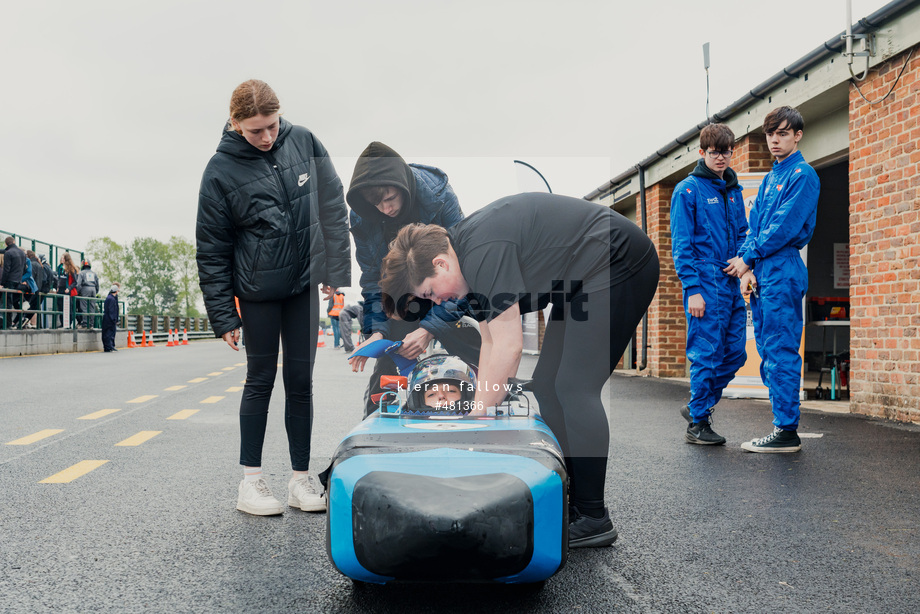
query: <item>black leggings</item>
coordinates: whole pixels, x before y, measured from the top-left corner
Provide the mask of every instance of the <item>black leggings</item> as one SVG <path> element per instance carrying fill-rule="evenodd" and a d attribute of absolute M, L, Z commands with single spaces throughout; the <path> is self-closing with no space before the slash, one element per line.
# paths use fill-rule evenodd
<path fill-rule="evenodd" d="M 609 289 L 573 297 L 572 305 L 581 300 L 577 309 L 569 310 L 569 303 L 553 304 L 539 359 L 533 375 L 533 385 L 541 415 L 561 443 L 571 481 L 570 500 L 582 510 L 602 508 L 609 443 L 609 428 L 600 392 L 616 366 L 655 294 L 659 277 L 659 263 L 656 255 L 634 275 Z"/>
<path fill-rule="evenodd" d="M 240 408 L 240 424 L 241 438 L 240 465 L 258 467 L 262 465 L 262 451 L 270 399 L 276 375 L 279 349 L 278 342 L 280 336 L 283 352 L 283 366 L 282 371 L 285 393 L 285 422 L 293 471 L 307 471 L 309 466 L 312 419 L 312 376 L 317 342 L 319 298 L 317 285 L 311 285 L 310 289 L 298 295 L 279 301 L 257 302 L 238 300 L 246 337 L 247 375 Z"/>

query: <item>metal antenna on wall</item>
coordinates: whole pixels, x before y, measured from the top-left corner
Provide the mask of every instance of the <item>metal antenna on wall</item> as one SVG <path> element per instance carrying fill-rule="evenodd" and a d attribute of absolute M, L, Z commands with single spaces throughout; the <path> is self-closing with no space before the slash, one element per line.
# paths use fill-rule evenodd
<path fill-rule="evenodd" d="M 852 7 L 851 0 L 846 0 L 846 26 L 845 33 L 841 37 L 845 42 L 845 50 L 843 54 L 847 59 L 849 69 L 851 76 L 855 81 L 861 81 L 865 79 L 868 74 L 870 61 L 869 58 L 874 56 L 874 36 L 870 34 L 852 34 Z M 853 70 L 854 57 L 866 57 L 865 69 L 858 75 Z M 861 51 L 853 51 L 853 43 L 855 40 L 859 40 L 861 44 Z"/>
<path fill-rule="evenodd" d="M 709 103 L 710 91 L 709 78 L 710 56 L 709 50 L 710 46 L 710 42 L 705 42 L 702 47 L 703 51 L 703 56 L 704 68 L 706 72 L 706 116 L 708 121 L 710 117 L 709 110 Z"/>

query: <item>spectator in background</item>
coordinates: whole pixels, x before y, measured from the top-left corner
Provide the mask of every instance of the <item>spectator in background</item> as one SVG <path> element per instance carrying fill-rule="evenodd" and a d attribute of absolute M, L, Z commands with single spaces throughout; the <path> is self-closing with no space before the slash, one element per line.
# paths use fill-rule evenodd
<path fill-rule="evenodd" d="M 339 319 L 341 311 L 344 307 L 344 292 L 336 291 L 333 297 L 329 299 L 327 310 L 327 314 L 330 318 L 334 339 L 334 349 L 339 348 L 340 336 L 340 323 Z"/>
<path fill-rule="evenodd" d="M 68 305 L 69 311 L 69 319 L 66 325 L 69 326 L 73 324 L 75 315 L 75 307 L 73 299 L 77 294 L 76 283 L 79 272 L 75 265 L 69 252 L 65 252 L 61 258 L 61 264 L 58 266 L 61 271 L 58 277 L 57 293 L 63 297 L 60 301 L 59 308 L 63 313 L 65 301 Z M 64 325 L 62 315 L 62 326 Z"/>
<path fill-rule="evenodd" d="M 28 285 L 30 291 L 28 294 L 23 287 L 24 297 L 29 304 L 30 311 L 23 314 L 26 319 L 25 328 L 35 328 L 36 311 L 41 310 L 41 299 L 40 294 L 44 285 L 44 270 L 36 254 L 31 250 L 26 250 L 26 256 L 28 260 L 33 283 Z M 23 284 L 28 284 L 25 280 Z"/>
<path fill-rule="evenodd" d="M 359 328 L 359 336 L 360 334 L 360 327 L 363 320 L 363 301 L 359 301 L 356 305 L 350 305 L 345 307 L 341 312 L 339 316 L 339 324 L 343 347 L 345 352 L 351 354 L 355 348 L 352 339 L 352 322 L 357 321 Z"/>
<path fill-rule="evenodd" d="M 16 244 L 15 239 L 11 236 L 6 236 L 5 241 L 6 248 L 4 254 L 2 273 L 0 277 L 0 286 L 12 290 L 20 290 L 23 277 L 26 267 L 26 255 Z M 5 308 L 12 309 L 21 309 L 22 303 L 22 295 L 17 292 L 6 292 Z M 9 327 L 16 325 L 20 320 L 20 315 L 13 313 L 8 316 Z"/>
<path fill-rule="evenodd" d="M 53 269 L 48 262 L 45 255 L 38 255 L 43 274 L 43 280 L 39 287 L 40 294 L 45 295 L 56 293 L 57 278 Z M 47 296 L 42 296 L 40 300 L 41 309 L 45 310 L 54 309 L 55 301 L 55 297 L 51 297 L 52 300 L 46 300 Z M 52 318 L 46 314 L 41 315 L 42 328 L 49 328 Z"/>
<path fill-rule="evenodd" d="M 33 314 L 30 310 L 32 303 L 36 300 L 37 286 L 32 275 L 32 261 L 26 256 L 25 263 L 25 268 L 19 288 L 22 294 L 22 300 L 21 307 L 23 311 L 20 315 L 19 326 L 22 328 L 33 328 L 30 318 Z"/>
<path fill-rule="evenodd" d="M 91 270 L 91 262 L 85 259 L 82 263 L 82 269 L 77 276 L 76 285 L 77 295 L 82 298 L 77 300 L 77 309 L 78 313 L 90 314 L 81 317 L 79 323 L 83 328 L 90 329 L 94 328 L 96 308 L 95 302 L 87 299 L 97 297 L 99 290 L 99 280 L 97 274 Z"/>
<path fill-rule="evenodd" d="M 115 338 L 118 320 L 119 309 L 118 308 L 118 292 L 120 288 L 120 284 L 116 282 L 111 287 L 104 303 L 102 322 L 102 339 L 104 352 L 113 352 L 117 351 L 115 344 Z"/>

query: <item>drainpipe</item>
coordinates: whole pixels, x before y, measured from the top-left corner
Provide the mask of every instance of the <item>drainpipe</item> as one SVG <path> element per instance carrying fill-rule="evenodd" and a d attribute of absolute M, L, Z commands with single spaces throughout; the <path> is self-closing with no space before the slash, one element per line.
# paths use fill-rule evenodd
<path fill-rule="evenodd" d="M 641 213 L 641 228 L 648 236 L 647 221 L 647 213 L 646 208 L 647 204 L 645 188 L 645 182 L 644 167 L 640 164 L 635 167 L 638 172 Z M 638 366 L 638 371 L 644 370 L 647 366 L 648 358 L 648 312 L 647 310 L 642 319 L 642 344 L 640 364 Z"/>

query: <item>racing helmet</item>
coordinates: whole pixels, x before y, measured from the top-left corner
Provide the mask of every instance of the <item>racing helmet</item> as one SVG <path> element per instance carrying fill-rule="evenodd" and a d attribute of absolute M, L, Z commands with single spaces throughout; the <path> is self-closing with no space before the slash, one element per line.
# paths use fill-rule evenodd
<path fill-rule="evenodd" d="M 423 359 L 417 364 L 409 378 L 408 387 L 407 409 L 411 411 L 418 411 L 431 412 L 439 409 L 427 406 L 425 402 L 425 395 L 426 387 L 442 383 L 459 387 L 461 395 L 459 402 L 441 409 L 470 412 L 470 404 L 474 399 L 476 387 L 476 375 L 470 366 L 458 357 L 445 354 L 440 354 Z"/>

